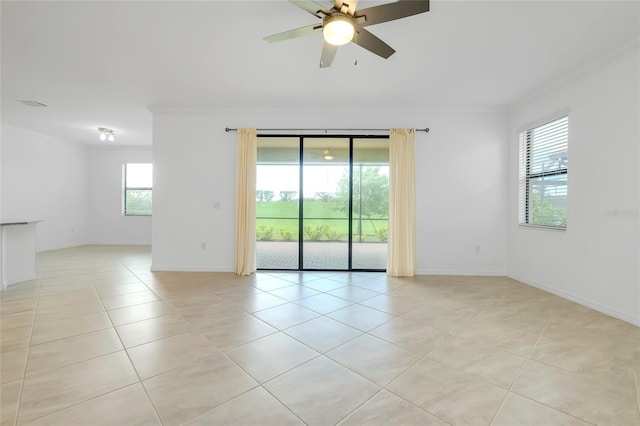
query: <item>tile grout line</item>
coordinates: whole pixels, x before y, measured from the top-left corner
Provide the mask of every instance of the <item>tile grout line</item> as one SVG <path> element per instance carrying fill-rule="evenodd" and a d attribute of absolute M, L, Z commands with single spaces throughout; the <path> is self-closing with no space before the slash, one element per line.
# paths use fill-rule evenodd
<path fill-rule="evenodd" d="M 29 345 L 27 347 L 27 352 L 23 374 L 22 381 L 20 389 L 18 403 L 16 409 L 16 413 L 14 421 L 17 426 L 20 413 L 20 409 L 22 402 L 22 398 L 23 394 L 24 384 L 27 378 L 27 372 L 32 345 L 33 336 L 39 304 L 40 297 L 40 293 L 42 286 L 42 278 L 38 278 L 39 283 L 38 288 L 38 294 L 36 297 L 36 303 L 29 341 Z M 61 410 L 57 410 L 55 411 L 36 418 L 40 418 L 54 413 Z M 56 339 L 50 342 L 61 340 L 64 339 Z M 82 333 L 83 335 L 88 333 Z M 38 374 L 46 373 L 42 372 Z M 29 421 L 35 420 L 35 418 Z M 45 343 L 50 343 L 48 342 L 42 342 Z"/>
<path fill-rule="evenodd" d="M 109 391 L 99 395 L 94 396 L 90 398 L 45 414 L 44 414 L 28 421 L 31 422 L 68 409 L 74 407 L 78 406 L 89 401 L 94 400 L 101 397 L 125 388 L 130 386 L 133 384 L 129 384 Z M 110 329 L 108 328 L 102 329 L 76 335 L 41 343 L 44 344 L 66 339 L 66 338 L 70 338 Z M 119 350 L 95 357 L 65 365 L 64 367 L 71 365 L 78 364 L 85 361 L 102 357 L 103 356 L 119 352 Z M 95 286 L 92 281 L 91 274 L 87 271 L 87 275 L 95 291 Z M 111 322 L 110 318 L 108 315 L 105 306 L 105 313 Z M 48 370 L 38 374 L 42 374 L 54 370 Z M 102 304 L 102 298 L 98 293 L 101 304 Z M 119 336 L 116 331 L 116 335 L 120 341 Z M 31 344 L 28 348 L 30 353 Z M 35 325 L 35 316 L 34 318 L 34 327 Z M 26 374 L 26 365 L 25 367 L 25 376 Z M 112 328 L 115 330 L 112 323 Z M 124 344 L 123 346 L 123 352 L 124 350 Z M 63 368 L 62 366 L 57 368 Z"/>
<path fill-rule="evenodd" d="M 128 360 L 130 365 L 138 379 L 138 383 L 144 391 L 147 398 L 153 410 L 155 416 L 159 424 L 163 424 L 156 407 L 149 395 L 147 390 L 143 383 L 143 381 L 140 376 L 121 337 L 117 331 L 112 319 L 108 312 L 103 300 L 102 295 L 99 294 L 100 298 L 100 301 L 102 304 L 106 314 L 119 341 Z M 131 272 L 123 263 L 118 260 L 125 268 Z M 93 278 L 89 275 L 93 285 Z M 112 391 L 107 393 L 114 392 Z"/>
<path fill-rule="evenodd" d="M 558 412 L 562 413 L 571 417 L 590 424 L 594 424 L 593 423 L 585 419 L 580 418 L 566 412 L 533 399 L 525 395 L 522 395 L 512 390 L 517 382 L 524 367 L 529 360 L 538 361 L 531 358 L 532 355 L 539 343 L 539 342 L 548 326 L 551 321 L 552 313 L 553 312 L 549 311 L 549 316 L 540 332 L 536 341 L 525 358 L 525 360 L 520 367 L 507 392 L 499 407 L 494 414 L 490 423 L 491 424 L 495 419 L 495 418 L 503 407 L 509 394 L 513 393 L 514 394 Z"/>
<path fill-rule="evenodd" d="M 417 408 L 437 418 L 450 425 L 453 424 L 438 415 L 417 405 L 411 401 L 408 400 L 387 387 L 392 384 L 400 378 L 406 374 L 418 364 L 424 360 L 428 359 L 441 365 L 448 367 L 438 361 L 432 360 L 426 356 L 429 353 L 425 353 L 419 360 L 401 374 L 384 386 L 383 389 L 388 392 L 403 400 Z M 460 370 L 454 369 L 458 372 Z M 453 368 L 452 366 L 448 368 Z"/>
<path fill-rule="evenodd" d="M 324 355 L 314 350 L 318 355 L 306 361 L 301 364 L 291 368 L 264 382 L 260 382 L 257 378 L 252 375 L 244 368 L 228 355 L 226 351 L 221 348 L 219 348 L 222 354 L 231 362 L 256 382 L 258 385 L 241 394 L 242 395 L 256 388 L 261 388 L 271 395 L 289 411 L 303 422 L 306 424 L 293 410 L 269 391 L 264 385 L 265 384 L 276 379 L 281 376 L 314 360 Z M 267 335 L 250 341 L 234 347 L 232 348 L 234 349 L 268 336 L 275 334 L 275 332 Z M 208 411 L 224 404 L 240 396 L 239 395 L 219 404 L 215 407 L 211 407 Z M 282 331 L 276 328 L 277 332 L 282 333 L 287 336 L 293 338 Z M 205 414 L 203 413 L 199 415 Z"/>
<path fill-rule="evenodd" d="M 380 387 L 380 389 L 367 399 L 357 406 L 343 417 L 338 420 L 334 425 L 338 425 L 344 421 L 373 399 L 382 392 L 386 390 L 384 387 Z"/>
<path fill-rule="evenodd" d="M 544 332 L 550 321 L 551 317 L 551 313 L 549 311 L 549 316 L 545 322 L 545 324 L 542 328 L 536 340 L 526 357 L 524 357 L 524 361 L 521 365 L 512 381 L 510 386 L 500 404 L 494 413 L 489 423 L 490 426 L 494 421 L 496 417 L 503 407 L 509 395 L 512 391 L 515 385 L 518 380 L 523 369 L 525 365 L 530 358 L 532 354 L 537 346 Z"/>
<path fill-rule="evenodd" d="M 492 306 L 492 303 L 488 303 L 474 315 L 455 329 L 446 337 L 428 351 L 410 368 L 397 377 L 383 388 L 400 398 L 438 418 L 446 423 L 451 424 L 445 419 L 435 414 L 416 405 L 390 390 L 386 388 L 399 378 L 410 371 L 416 365 L 426 359 L 461 373 L 469 374 L 464 371 L 431 358 L 427 355 L 436 350 L 458 334 L 460 330 Z M 473 376 L 487 383 L 500 388 L 505 389 L 490 382 L 474 373 L 471 374 Z M 493 421 L 493 419 L 501 407 L 509 392 L 508 389 L 505 397 L 493 416 L 489 424 Z"/>
<path fill-rule="evenodd" d="M 270 395 L 276 400 L 304 424 L 307 425 L 308 423 L 306 422 L 296 413 L 287 405 L 282 401 L 267 388 L 261 383 L 259 383 L 259 387 L 269 394 Z M 310 360 L 306 362 L 309 362 L 313 360 Z M 273 380 L 272 378 L 270 381 Z M 307 363 L 302 364 L 303 365 Z M 269 382 L 264 382 L 267 383 Z"/>
<path fill-rule="evenodd" d="M 343 365 L 332 358 L 327 356 L 327 353 L 368 333 L 329 317 L 325 314 L 315 311 L 309 310 L 319 315 L 315 317 L 283 329 L 281 329 L 268 323 L 257 317 L 253 314 L 261 311 L 247 312 L 248 314 L 270 326 L 275 328 L 278 331 L 275 333 L 280 333 L 292 339 L 318 354 L 318 355 L 271 378 L 263 383 L 258 380 L 242 367 L 229 357 L 225 351 L 223 351 L 225 356 L 231 360 L 235 364 L 258 383 L 259 386 L 271 395 L 278 401 L 289 411 L 306 424 L 306 422 L 301 418 L 287 405 L 267 389 L 264 385 L 292 371 L 318 359 L 323 357 L 339 365 L 369 382 L 377 386 L 380 386 L 348 367 Z M 319 351 L 285 332 L 286 329 L 292 328 L 298 325 L 306 323 L 321 317 L 329 319 L 345 325 L 361 333 L 351 338 L 335 347 L 323 352 Z M 372 396 L 349 413 L 337 423 L 342 421 L 369 400 L 382 391 L 383 387 Z M 236 348 L 268 336 L 275 334 L 274 332 L 270 334 L 236 346 Z M 301 307 L 304 309 L 310 309 L 291 301 L 287 300 L 287 302 Z M 292 283 L 295 285 L 305 287 L 303 283 Z M 318 294 L 328 294 L 328 292 L 322 291 Z M 328 313 L 332 313 L 345 308 L 340 308 L 336 310 Z M 349 301 L 352 305 L 357 304 L 346 299 L 342 299 Z M 270 308 L 266 308 L 262 310 L 272 309 Z M 266 293 L 270 294 L 268 290 Z M 338 288 L 344 288 L 345 286 Z"/>
<path fill-rule="evenodd" d="M 27 377 L 27 372 L 31 350 L 32 345 L 32 341 L 34 332 L 40 296 L 40 291 L 42 283 L 42 279 L 38 279 L 39 283 L 38 288 L 38 294 L 36 300 L 36 304 L 34 312 L 34 316 L 32 322 L 31 330 L 29 338 L 29 343 L 27 347 L 27 351 L 23 373 L 22 377 L 22 381 L 20 387 L 19 396 L 14 420 L 14 424 L 17 425 L 19 420 L 25 381 L 26 381 Z"/>
<path fill-rule="evenodd" d="M 327 358 L 357 375 L 381 388 L 377 392 L 350 412 L 337 423 L 338 424 L 356 412 L 360 408 L 379 394 L 384 391 L 388 392 L 412 405 L 420 410 L 425 412 L 444 421 L 448 424 L 449 423 L 435 414 L 428 411 L 407 400 L 403 397 L 387 389 L 388 386 L 394 382 L 400 377 L 407 373 L 425 358 L 426 354 L 421 355 L 409 367 L 392 379 L 385 385 L 380 385 L 351 368 L 332 358 L 325 354 L 344 345 L 364 335 L 366 335 L 383 341 L 415 354 L 420 355 L 419 353 L 412 351 L 392 342 L 389 342 L 376 336 L 368 334 L 370 332 L 364 332 L 364 333 L 328 351 L 324 354 Z"/>
<path fill-rule="evenodd" d="M 174 312 L 178 315 L 186 322 L 200 335 L 213 345 L 220 353 L 223 356 L 234 365 L 245 373 L 249 377 L 256 382 L 256 386 L 253 387 L 244 392 L 218 404 L 214 406 L 210 407 L 206 410 L 187 420 L 184 423 L 191 421 L 203 415 L 209 411 L 220 406 L 229 402 L 234 399 L 251 391 L 257 388 L 261 388 L 270 393 L 263 385 L 263 384 L 241 366 L 234 361 L 227 353 L 224 349 L 204 335 L 189 319 L 184 317 L 179 311 Z M 152 406 L 157 417 L 161 424 L 165 424 L 161 420 L 154 403 L 153 402 L 144 385 L 142 379 L 140 382 Z M 234 347 L 233 348 L 239 347 L 243 345 L 257 340 L 263 337 L 269 336 L 281 331 L 274 327 L 277 331 L 269 334 Z M 183 366 L 179 366 L 160 373 L 149 378 L 148 379 L 176 370 Z M 268 325 L 267 323 L 255 317 L 251 314 L 241 309 L 238 309 L 239 312 L 243 312 L 248 314 L 257 319 Z M 212 355 L 208 355 L 191 361 L 187 364 L 193 363 Z M 279 400 L 278 401 L 288 410 L 294 414 L 289 407 L 284 404 Z M 166 303 L 170 306 L 160 295 L 157 295 L 163 303 Z M 275 377 L 279 377 L 281 375 L 287 373 L 285 372 Z M 133 362 L 130 359 L 130 361 L 133 366 Z M 125 347 L 125 352 L 128 354 Z M 271 380 L 276 379 L 275 378 L 269 379 Z M 137 375 L 137 371 L 134 366 Z M 295 368 L 300 367 L 296 366 Z M 314 359 L 318 357 L 314 357 Z"/>
<path fill-rule="evenodd" d="M 457 371 L 464 372 L 454 367 L 449 366 L 440 362 L 441 361 L 434 360 L 428 357 L 428 354 L 432 352 L 444 344 L 452 338 L 455 337 L 457 332 L 468 323 L 474 319 L 484 311 L 485 307 L 468 320 L 463 323 L 452 332 L 451 333 L 445 332 L 448 336 L 424 353 L 414 364 L 387 384 L 381 388 L 419 409 L 437 418 L 450 425 L 451 423 L 438 415 L 419 406 L 399 395 L 388 388 L 390 385 L 406 374 L 417 365 L 426 359 Z M 404 349 L 401 345 L 396 345 L 398 346 Z M 399 316 L 395 318 L 402 318 Z M 441 332 L 443 331 L 439 330 L 437 331 Z M 390 342 L 388 342 L 394 344 L 396 343 Z M 420 308 L 418 307 L 414 309 Z M 483 380 L 485 379 L 479 378 Z"/>

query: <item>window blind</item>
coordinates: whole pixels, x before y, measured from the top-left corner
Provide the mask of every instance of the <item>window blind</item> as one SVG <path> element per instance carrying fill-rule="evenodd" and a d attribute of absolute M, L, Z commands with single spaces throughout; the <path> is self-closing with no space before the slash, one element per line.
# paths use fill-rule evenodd
<path fill-rule="evenodd" d="M 520 141 L 519 176 L 520 180 L 519 197 L 519 223 L 525 225 L 532 225 L 559 228 L 566 228 L 568 160 L 568 116 L 564 116 L 547 123 L 528 129 L 520 134 Z"/>

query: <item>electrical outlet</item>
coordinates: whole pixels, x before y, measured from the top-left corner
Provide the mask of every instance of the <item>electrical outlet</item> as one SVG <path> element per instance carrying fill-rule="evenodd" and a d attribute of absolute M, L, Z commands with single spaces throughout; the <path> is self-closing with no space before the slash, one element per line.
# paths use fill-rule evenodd
<path fill-rule="evenodd" d="M 475 248 L 475 253 L 478 254 L 480 253 L 480 245 L 476 245 Z"/>
<path fill-rule="evenodd" d="M 207 244 L 204 242 L 201 243 L 201 248 L 202 250 L 206 250 L 207 248 Z"/>

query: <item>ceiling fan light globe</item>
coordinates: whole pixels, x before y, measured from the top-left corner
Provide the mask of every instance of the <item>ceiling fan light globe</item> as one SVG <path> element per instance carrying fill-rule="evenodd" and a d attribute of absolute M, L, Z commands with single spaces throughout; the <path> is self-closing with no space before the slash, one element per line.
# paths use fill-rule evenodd
<path fill-rule="evenodd" d="M 325 41 L 333 45 L 340 46 L 348 43 L 352 40 L 355 33 L 355 29 L 352 20 L 344 15 L 336 15 L 328 18 L 323 25 L 323 34 Z"/>

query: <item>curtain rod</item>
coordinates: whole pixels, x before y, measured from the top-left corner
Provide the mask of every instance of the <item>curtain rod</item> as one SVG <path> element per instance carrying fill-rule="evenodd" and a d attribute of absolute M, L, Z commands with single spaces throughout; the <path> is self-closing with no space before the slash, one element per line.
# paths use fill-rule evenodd
<path fill-rule="evenodd" d="M 347 132 L 356 131 L 364 131 L 362 132 L 371 131 L 389 131 L 389 128 L 367 129 L 347 129 L 327 128 L 323 129 L 303 128 L 284 128 L 280 129 L 276 128 L 259 128 L 255 131 L 324 131 L 325 133 L 329 131 L 349 131 Z M 428 128 L 421 129 L 415 129 L 416 132 L 428 132 L 431 130 Z M 235 131 L 239 130 L 236 128 L 232 128 L 226 127 L 225 132 Z"/>

